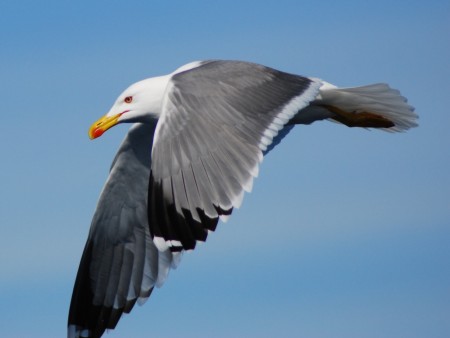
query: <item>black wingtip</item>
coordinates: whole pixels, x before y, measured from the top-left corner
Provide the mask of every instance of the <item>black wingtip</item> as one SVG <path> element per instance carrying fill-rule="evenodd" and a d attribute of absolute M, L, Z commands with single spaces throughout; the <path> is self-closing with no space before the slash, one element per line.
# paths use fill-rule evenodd
<path fill-rule="evenodd" d="M 194 250 L 197 241 L 206 241 L 208 230 L 214 230 L 218 222 L 218 217 L 213 218 L 207 217 L 203 210 L 198 208 L 196 209 L 201 221 L 195 220 L 190 210 L 183 208 L 178 212 L 174 195 L 166 192 L 172 192 L 171 186 L 163 186 L 163 183 L 155 180 L 151 171 L 150 176 L 148 198 L 148 215 L 150 231 L 152 238 L 157 237 L 163 238 L 166 242 L 173 241 L 181 243 L 181 246 L 170 246 L 170 251 L 175 252 L 185 250 Z"/>
<path fill-rule="evenodd" d="M 117 309 L 100 305 L 93 305 L 94 298 L 91 287 L 90 269 L 92 258 L 92 243 L 89 239 L 85 247 L 81 260 L 73 291 L 68 318 L 68 338 L 100 338 L 106 330 L 115 328 L 123 313 L 129 313 L 132 309 L 136 302 L 136 299 L 128 301 L 123 307 Z"/>

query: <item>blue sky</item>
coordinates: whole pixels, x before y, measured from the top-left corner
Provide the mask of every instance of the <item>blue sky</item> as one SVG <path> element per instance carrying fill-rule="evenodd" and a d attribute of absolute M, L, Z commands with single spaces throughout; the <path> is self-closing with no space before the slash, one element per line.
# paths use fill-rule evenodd
<path fill-rule="evenodd" d="M 116 150 L 128 127 L 118 126 L 94 142 L 87 139 L 88 126 L 106 112 L 122 90 L 137 80 L 166 73 L 189 61 L 214 58 L 249 60 L 298 74 L 319 77 L 343 87 L 384 81 L 401 90 L 420 115 L 420 127 L 402 134 L 357 130 L 326 122 L 296 128 L 264 161 L 252 193 L 246 196 L 242 207 L 197 250 L 184 256 L 182 264 L 142 307 L 136 307 L 107 337 L 434 337 L 447 337 L 450 330 L 450 131 L 450 82 L 450 3 L 446 1 L 280 1 L 190 1 L 96 1 L 2 1 L 0 5 L 0 152 L 1 156 L 0 223 L 0 326 L 4 337 L 65 337 L 67 312 L 76 271 L 98 196 Z"/>

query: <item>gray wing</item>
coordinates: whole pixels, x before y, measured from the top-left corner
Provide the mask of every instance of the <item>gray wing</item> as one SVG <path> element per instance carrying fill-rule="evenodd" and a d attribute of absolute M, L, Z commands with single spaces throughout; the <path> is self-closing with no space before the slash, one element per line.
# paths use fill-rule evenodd
<path fill-rule="evenodd" d="M 157 126 L 152 154 L 153 160 L 151 170 L 148 205 L 149 211 L 149 222 L 154 242 L 161 251 L 169 248 L 174 252 L 195 247 L 196 241 L 205 241 L 209 230 L 215 230 L 219 217 L 226 218 L 234 207 L 239 207 L 245 191 L 251 191 L 253 178 L 257 176 L 259 163 L 273 140 L 295 114 L 310 103 L 317 95 L 321 82 L 254 64 L 236 61 L 209 61 L 196 68 L 174 75 L 169 83 L 163 103 L 162 113 Z"/>
<path fill-rule="evenodd" d="M 137 300 L 143 303 L 150 295 L 154 286 L 162 284 L 170 268 L 176 265 L 179 257 L 169 251 L 159 252 L 152 241 L 149 230 L 147 212 L 147 195 L 153 137 L 155 126 L 151 125 L 137 124 L 131 128 L 120 148 L 112 165 L 109 177 L 102 191 L 92 222 L 91 228 L 80 264 L 73 292 L 68 319 L 68 337 L 100 337 L 105 330 L 114 328 L 123 313 L 129 313 Z"/>

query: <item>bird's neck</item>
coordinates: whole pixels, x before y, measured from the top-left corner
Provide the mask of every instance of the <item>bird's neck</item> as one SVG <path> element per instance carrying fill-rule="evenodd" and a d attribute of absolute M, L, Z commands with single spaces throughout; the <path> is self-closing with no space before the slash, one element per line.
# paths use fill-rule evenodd
<path fill-rule="evenodd" d="M 142 122 L 148 122 L 159 119 L 162 111 L 162 107 L 166 90 L 170 80 L 171 75 L 165 75 L 151 78 L 140 81 L 137 85 L 143 87 L 143 91 L 145 94 L 142 98 L 146 101 L 142 103 L 145 105 L 147 113 L 148 121 L 139 121 Z M 147 118 L 144 119 L 147 120 Z"/>

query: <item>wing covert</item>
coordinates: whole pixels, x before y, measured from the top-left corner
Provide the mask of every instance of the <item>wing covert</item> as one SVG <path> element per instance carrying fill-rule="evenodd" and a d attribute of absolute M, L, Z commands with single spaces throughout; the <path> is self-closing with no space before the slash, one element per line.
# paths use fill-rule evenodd
<path fill-rule="evenodd" d="M 155 243 L 161 251 L 169 248 L 173 251 L 195 248 L 196 241 L 205 241 L 209 229 L 214 231 L 219 217 L 226 219 L 234 207 L 239 207 L 245 191 L 251 191 L 253 179 L 258 173 L 258 166 L 273 139 L 292 117 L 316 97 L 321 83 L 307 78 L 282 72 L 256 64 L 234 61 L 210 61 L 190 70 L 175 74 L 169 83 L 163 103 L 162 114 L 156 127 L 149 191 L 149 222 Z"/>

